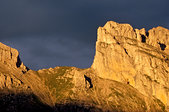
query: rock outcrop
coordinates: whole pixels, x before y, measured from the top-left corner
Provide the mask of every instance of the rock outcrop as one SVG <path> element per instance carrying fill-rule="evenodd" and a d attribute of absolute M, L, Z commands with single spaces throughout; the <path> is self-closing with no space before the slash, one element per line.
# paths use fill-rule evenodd
<path fill-rule="evenodd" d="M 98 30 L 96 48 L 96 52 L 94 60 L 92 67 L 95 70 L 99 77 L 118 81 L 124 83 L 129 84 L 140 91 L 143 94 L 147 96 L 154 96 L 161 100 L 166 106 L 169 106 L 169 64 L 169 60 L 168 62 L 169 56 L 169 30 L 162 27 L 153 28 L 147 32 L 144 28 L 140 30 L 138 29 L 133 29 L 131 25 L 127 24 L 120 24 L 112 21 L 108 21 L 104 27 L 99 27 Z"/>
<path fill-rule="evenodd" d="M 42 111 L 46 112 L 50 111 L 52 112 L 69 111 L 92 112 L 145 112 L 166 112 L 167 108 L 169 105 L 169 75 L 168 77 L 169 71 L 169 30 L 161 27 L 153 28 L 147 32 L 144 28 L 140 30 L 138 29 L 134 29 L 130 24 L 120 24 L 109 20 L 104 27 L 98 27 L 98 36 L 96 46 L 96 54 L 91 68 L 81 69 L 74 67 L 58 67 L 34 71 L 27 68 L 20 59 L 18 51 L 5 45 L 0 42 L 0 111 L 25 111 L 26 106 L 28 103 L 28 108 L 26 111 Z"/>
<path fill-rule="evenodd" d="M 25 65 L 24 65 L 19 56 L 19 52 L 15 49 L 5 45 L 0 42 L 0 62 L 4 64 L 5 65 L 16 68 L 18 68 L 18 71 L 20 69 L 24 73 L 29 70 L 28 69 Z"/>
<path fill-rule="evenodd" d="M 114 112 L 154 112 L 156 111 L 161 112 L 165 111 L 165 107 L 160 100 L 159 100 L 154 97 L 149 97 L 145 96 L 139 92 L 136 89 L 129 85 L 120 83 L 120 82 L 105 79 L 98 77 L 92 69 L 80 69 L 73 67 L 57 67 L 53 68 L 40 70 L 36 73 L 46 85 L 49 89 L 54 97 L 54 101 L 56 105 L 56 112 L 63 111 L 70 111 L 95 112 L 109 112 L 107 111 Z"/>
<path fill-rule="evenodd" d="M 15 76 L 7 74 L 4 75 L 2 72 L 0 75 L 0 88 L 1 90 L 5 88 L 14 90 L 15 89 L 22 89 L 23 90 L 29 88 L 24 84 L 23 83 L 23 82 L 15 77 Z"/>
<path fill-rule="evenodd" d="M 1 92 L 7 94 L 7 95 L 13 93 L 17 95 L 18 94 L 27 95 L 28 93 L 31 97 L 32 95 L 37 97 L 44 105 L 48 105 L 53 106 L 52 96 L 50 96 L 50 93 L 48 89 L 45 85 L 40 79 L 34 72 L 34 71 L 28 69 L 19 58 L 19 53 L 17 50 L 5 45 L 1 43 L 0 44 L 0 58 L 1 56 L 0 63 L 0 95 L 1 97 Z M 1 107 L 0 110 L 1 112 Z M 25 94 L 22 94 L 23 93 Z"/>

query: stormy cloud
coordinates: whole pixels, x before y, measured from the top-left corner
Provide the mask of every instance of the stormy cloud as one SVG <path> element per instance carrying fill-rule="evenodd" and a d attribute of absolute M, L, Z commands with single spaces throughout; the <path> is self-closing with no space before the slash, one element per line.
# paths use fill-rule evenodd
<path fill-rule="evenodd" d="M 58 66 L 74 66 L 82 68 L 90 67 L 92 63 L 94 57 L 96 36 L 97 36 L 97 28 L 104 25 L 107 21 L 112 20 L 121 23 L 127 23 L 131 24 L 135 28 L 141 28 L 145 27 L 147 30 L 153 27 L 159 26 L 159 25 L 169 29 L 169 16 L 168 12 L 169 8 L 169 0 L 70 0 L 30 0 L 0 0 L 0 41 L 3 43 L 15 48 L 19 50 L 21 57 L 22 61 L 29 67 L 36 70 L 42 68 L 46 68 Z"/>

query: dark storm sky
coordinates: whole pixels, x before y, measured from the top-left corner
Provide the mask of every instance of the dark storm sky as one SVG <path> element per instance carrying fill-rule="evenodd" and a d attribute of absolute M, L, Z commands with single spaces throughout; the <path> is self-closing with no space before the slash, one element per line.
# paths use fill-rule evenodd
<path fill-rule="evenodd" d="M 131 24 L 135 28 L 141 28 L 145 27 L 147 30 L 151 28 L 159 25 L 169 29 L 169 0 L 0 0 L 0 40 L 1 42 L 17 49 L 20 53 L 21 60 L 30 68 L 36 70 L 42 68 L 46 68 L 58 66 L 74 66 L 82 68 L 90 67 L 92 63 L 94 57 L 96 36 L 97 32 L 97 28 L 104 25 L 107 21 L 111 20 L 122 23 L 127 23 Z"/>

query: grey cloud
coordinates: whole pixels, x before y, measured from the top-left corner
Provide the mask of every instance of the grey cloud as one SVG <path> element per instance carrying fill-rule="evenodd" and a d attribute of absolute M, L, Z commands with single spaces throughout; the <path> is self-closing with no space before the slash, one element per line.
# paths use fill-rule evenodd
<path fill-rule="evenodd" d="M 86 68 L 90 66 L 92 62 L 94 53 L 94 49 L 91 49 L 90 44 L 89 46 L 80 41 L 74 39 L 68 38 L 59 38 L 59 39 L 55 37 L 46 37 L 48 38 L 42 37 L 35 38 L 33 37 L 24 37 L 26 38 L 21 38 L 21 40 L 19 41 L 14 39 L 6 41 L 2 41 L 6 44 L 18 49 L 20 53 L 20 56 L 22 60 L 25 64 L 26 65 L 32 69 L 36 69 L 53 67 L 58 66 L 77 66 L 82 68 Z M 21 42 L 23 43 L 18 43 Z M 10 44 L 13 43 L 15 44 Z"/>
<path fill-rule="evenodd" d="M 145 27 L 147 30 L 151 28 L 159 25 L 164 27 L 169 28 L 169 17 L 168 13 L 169 7 L 168 8 L 169 0 L 70 0 L 59 0 L 19 0 L 15 1 L 9 0 L 0 0 L 0 40 L 8 45 L 18 49 L 21 53 L 22 60 L 29 66 L 34 69 L 38 69 L 44 67 L 53 67 L 57 65 L 65 65 L 81 67 L 88 67 L 91 65 L 94 55 L 94 49 L 96 38 L 97 28 L 104 25 L 107 21 L 111 20 L 122 23 L 127 23 L 131 24 L 135 28 L 140 28 Z"/>

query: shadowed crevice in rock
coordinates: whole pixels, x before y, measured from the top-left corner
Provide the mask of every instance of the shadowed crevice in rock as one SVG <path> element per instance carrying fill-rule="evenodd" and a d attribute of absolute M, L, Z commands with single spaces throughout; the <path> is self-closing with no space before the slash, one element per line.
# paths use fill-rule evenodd
<path fill-rule="evenodd" d="M 146 37 L 143 35 L 141 35 L 141 39 L 142 37 L 141 42 L 146 43 Z"/>
<path fill-rule="evenodd" d="M 120 44 L 117 40 L 117 44 L 120 45 Z"/>
<path fill-rule="evenodd" d="M 26 70 L 29 71 L 30 70 L 26 65 Z"/>
<path fill-rule="evenodd" d="M 23 75 L 24 74 L 28 71 L 31 70 L 27 67 L 26 66 L 26 70 L 22 70 Z"/>
<path fill-rule="evenodd" d="M 22 73 L 25 74 L 26 72 L 27 71 L 23 71 L 22 69 Z"/>
<path fill-rule="evenodd" d="M 12 58 L 12 52 L 10 52 L 11 60 Z"/>
<path fill-rule="evenodd" d="M 19 56 L 18 55 L 16 65 L 18 69 L 21 65 L 22 63 L 22 62 Z"/>
<path fill-rule="evenodd" d="M 163 50 L 164 51 L 166 47 L 166 45 L 164 44 L 159 42 L 158 44 L 160 45 L 161 50 Z"/>
<path fill-rule="evenodd" d="M 90 77 L 87 77 L 85 74 L 84 76 L 85 80 L 85 84 L 87 88 L 87 82 L 88 82 L 90 86 L 89 87 L 89 88 L 93 88 L 93 85 Z"/>
<path fill-rule="evenodd" d="M 124 48 L 125 53 L 128 55 L 128 53 L 126 49 Z"/>
<path fill-rule="evenodd" d="M 148 37 L 149 36 L 149 32 L 146 32 L 146 36 Z"/>

